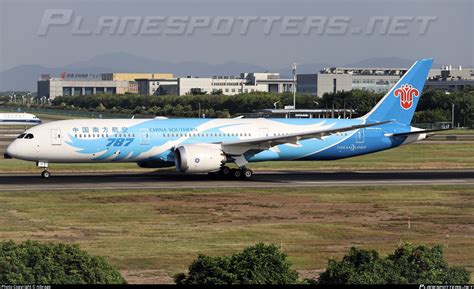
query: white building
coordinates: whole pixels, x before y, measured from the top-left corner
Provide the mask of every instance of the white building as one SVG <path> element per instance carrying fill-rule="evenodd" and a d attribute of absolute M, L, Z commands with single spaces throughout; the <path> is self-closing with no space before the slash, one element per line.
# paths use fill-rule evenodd
<path fill-rule="evenodd" d="M 215 76 L 211 78 L 185 77 L 187 78 L 177 78 L 178 95 L 192 94 L 194 92 L 207 93 L 220 92 L 225 95 L 233 95 L 243 93 L 258 92 L 272 92 L 276 93 L 291 92 L 293 88 L 293 79 L 282 79 L 278 73 L 242 73 L 240 77 L 230 76 Z"/>
<path fill-rule="evenodd" d="M 389 90 L 400 78 L 407 70 L 406 68 L 357 68 L 334 67 L 321 70 L 320 73 L 310 74 L 297 74 L 297 92 L 302 93 L 309 94 L 321 97 L 326 93 L 334 93 L 342 91 L 349 91 L 353 89 L 367 90 L 372 92 L 383 93 Z M 474 86 L 474 71 L 471 69 L 453 69 L 450 65 L 439 69 L 431 69 L 428 76 L 428 80 L 425 84 L 426 89 L 439 89 L 452 91 Z"/>
<path fill-rule="evenodd" d="M 269 92 L 280 93 L 293 91 L 293 79 L 282 79 L 278 73 L 241 73 L 241 76 L 217 76 L 205 78 L 206 77 L 185 77 L 169 79 L 147 78 L 136 79 L 138 86 L 139 94 L 146 95 L 183 95 L 197 93 L 204 93 L 208 94 L 220 92 L 225 95 L 234 95 L 242 93 L 261 92 Z"/>

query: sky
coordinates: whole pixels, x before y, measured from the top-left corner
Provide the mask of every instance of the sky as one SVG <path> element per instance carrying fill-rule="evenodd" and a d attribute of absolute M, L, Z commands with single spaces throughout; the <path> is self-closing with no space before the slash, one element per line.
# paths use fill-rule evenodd
<path fill-rule="evenodd" d="M 112 52 L 125 52 L 144 57 L 175 62 L 195 61 L 216 64 L 232 61 L 249 63 L 270 67 L 283 67 L 292 63 L 326 63 L 340 65 L 375 57 L 394 57 L 412 59 L 434 56 L 436 63 L 457 65 L 474 65 L 474 0 L 361 0 L 341 0 L 321 1 L 299 0 L 173 0 L 156 1 L 144 0 L 55 1 L 41 0 L 0 0 L 0 71 L 27 64 L 37 64 L 49 67 L 58 67 Z M 101 21 L 109 21 L 110 26 L 101 26 Z M 243 26 L 243 21 L 250 21 L 247 30 Z M 271 19 L 275 19 L 270 30 L 267 26 Z M 136 31 L 132 24 L 140 23 Z"/>

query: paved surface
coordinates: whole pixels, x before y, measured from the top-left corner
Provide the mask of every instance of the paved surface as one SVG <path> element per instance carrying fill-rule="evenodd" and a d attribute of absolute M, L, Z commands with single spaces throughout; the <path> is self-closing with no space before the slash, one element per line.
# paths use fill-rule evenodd
<path fill-rule="evenodd" d="M 424 171 L 343 172 L 315 172 L 311 171 L 297 172 L 293 171 L 289 172 L 256 172 L 251 181 L 231 180 L 224 180 L 206 175 L 184 175 L 177 173 L 164 172 L 156 173 L 125 173 L 121 174 L 101 173 L 80 173 L 76 174 L 66 173 L 52 173 L 52 177 L 46 180 L 41 178 L 39 172 L 35 174 L 0 174 L 0 191 L 69 191 L 92 190 L 145 190 L 191 188 L 231 188 L 236 187 L 243 188 L 296 187 L 346 186 L 389 185 L 472 185 L 474 191 L 474 170 L 457 170 L 443 171 L 439 170 L 433 171 Z"/>

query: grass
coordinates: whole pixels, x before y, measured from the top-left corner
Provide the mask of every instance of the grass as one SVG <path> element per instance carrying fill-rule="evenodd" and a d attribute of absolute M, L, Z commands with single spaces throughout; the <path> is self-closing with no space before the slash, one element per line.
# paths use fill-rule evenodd
<path fill-rule="evenodd" d="M 432 144 L 428 143 L 417 143 L 367 155 L 350 158 L 334 161 L 296 162 L 267 162 L 255 164 L 251 164 L 251 168 L 262 169 L 285 169 L 330 170 L 379 170 L 402 169 L 470 169 L 474 168 L 474 143 L 460 143 L 462 144 L 450 143 L 447 144 L 441 143 Z"/>
<path fill-rule="evenodd" d="M 369 170 L 406 169 L 474 169 L 474 143 L 447 143 L 449 144 L 439 143 L 434 144 L 426 143 L 418 143 L 368 155 L 334 161 L 311 161 L 289 162 L 273 162 L 251 163 L 249 167 L 256 170 Z M 135 163 L 106 163 L 90 164 L 51 164 L 51 170 L 56 171 L 69 171 L 73 172 L 98 171 L 146 171 L 148 170 L 139 168 Z M 11 159 L 0 159 L 0 172 L 5 173 L 30 172 L 38 172 L 39 169 L 35 167 L 35 163 Z"/>
<path fill-rule="evenodd" d="M 352 246 L 378 249 L 383 254 L 393 251 L 400 242 L 405 241 L 421 244 L 444 244 L 446 257 L 451 264 L 467 266 L 470 271 L 474 272 L 474 187 L 470 186 L 397 186 L 386 187 L 279 188 L 263 189 L 227 189 L 143 191 L 106 191 L 1 193 L 0 239 L 53 241 L 77 243 L 84 249 L 92 254 L 104 256 L 125 275 L 129 282 L 171 282 L 171 276 L 186 269 L 198 253 L 213 255 L 231 254 L 257 242 L 275 243 L 281 246 L 296 269 L 308 276 L 312 276 L 327 265 L 327 258 L 340 258 Z M 412 226 L 408 230 L 409 218 Z"/>
<path fill-rule="evenodd" d="M 436 132 L 436 134 L 447 135 L 473 135 L 474 133 L 474 129 L 451 129 L 453 130 L 442 131 Z"/>

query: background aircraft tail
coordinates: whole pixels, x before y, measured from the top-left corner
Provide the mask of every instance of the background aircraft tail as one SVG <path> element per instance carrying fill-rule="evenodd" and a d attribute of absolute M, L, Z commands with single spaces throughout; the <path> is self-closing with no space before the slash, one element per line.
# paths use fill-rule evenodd
<path fill-rule="evenodd" d="M 392 120 L 405 125 L 410 125 L 419 100 L 421 96 L 424 85 L 433 62 L 433 59 L 422 59 L 415 62 L 410 68 L 390 90 L 377 104 L 372 110 L 361 118 L 370 122 Z"/>

